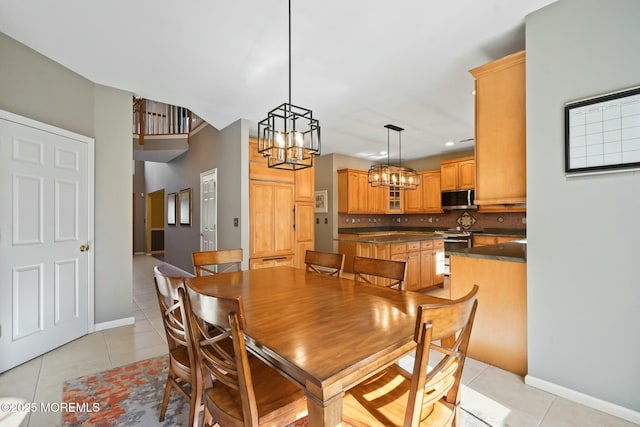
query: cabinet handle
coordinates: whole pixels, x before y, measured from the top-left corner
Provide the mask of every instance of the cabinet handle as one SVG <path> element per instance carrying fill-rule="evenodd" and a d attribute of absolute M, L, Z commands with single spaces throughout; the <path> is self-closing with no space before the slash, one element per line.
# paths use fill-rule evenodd
<path fill-rule="evenodd" d="M 296 207 L 294 204 L 293 211 L 293 229 L 295 232 L 296 226 Z"/>

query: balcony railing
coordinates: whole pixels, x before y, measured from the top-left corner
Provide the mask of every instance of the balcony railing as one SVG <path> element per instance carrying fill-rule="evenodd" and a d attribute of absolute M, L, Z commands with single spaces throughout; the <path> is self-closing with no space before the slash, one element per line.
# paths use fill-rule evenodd
<path fill-rule="evenodd" d="M 139 135 L 139 144 L 143 145 L 145 136 L 180 135 L 188 135 L 198 127 L 204 123 L 204 120 L 186 108 L 140 98 L 134 98 L 133 105 L 133 134 Z"/>

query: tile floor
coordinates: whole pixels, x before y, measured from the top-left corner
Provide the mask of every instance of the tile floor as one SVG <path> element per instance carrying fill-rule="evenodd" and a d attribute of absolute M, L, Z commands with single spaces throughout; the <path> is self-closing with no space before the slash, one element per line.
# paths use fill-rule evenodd
<path fill-rule="evenodd" d="M 19 396 L 30 402 L 60 402 L 62 397 L 62 385 L 65 380 L 167 353 L 166 343 L 153 284 L 153 266 L 161 262 L 155 258 L 139 255 L 134 257 L 133 268 L 133 313 L 137 322 L 133 325 L 92 333 L 25 363 L 0 375 L 0 396 L 7 395 Z M 525 385 L 521 377 L 472 359 L 467 359 L 463 376 L 464 388 L 462 392 L 463 406 L 473 406 L 489 416 L 494 425 L 525 427 L 532 426 L 547 427 L 634 426 L 634 424 Z M 32 413 L 23 421 L 21 427 L 59 426 L 61 422 L 58 413 Z"/>

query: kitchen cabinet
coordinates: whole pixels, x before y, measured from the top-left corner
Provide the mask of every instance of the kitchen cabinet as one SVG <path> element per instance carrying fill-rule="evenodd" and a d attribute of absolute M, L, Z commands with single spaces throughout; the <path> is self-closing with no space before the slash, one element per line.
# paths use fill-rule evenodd
<path fill-rule="evenodd" d="M 405 277 L 405 290 L 419 290 L 444 284 L 444 239 L 426 238 L 422 240 L 417 240 L 415 235 L 410 235 L 406 241 L 402 241 L 402 233 L 390 232 L 388 233 L 356 234 L 342 234 L 338 235 L 340 252 L 345 254 L 345 263 L 344 272 L 353 273 L 353 259 L 355 255 L 372 258 L 399 260 L 408 263 Z M 376 279 L 374 283 L 384 285 L 386 279 Z M 390 239 L 394 243 L 387 243 Z"/>
<path fill-rule="evenodd" d="M 421 242 L 420 262 L 421 264 L 420 271 L 421 269 L 421 288 L 429 288 L 435 286 L 441 286 L 444 282 L 444 240 L 440 239 Z"/>
<path fill-rule="evenodd" d="M 404 213 L 442 213 L 441 198 L 441 170 L 419 171 L 420 181 L 420 186 L 415 190 L 405 191 L 404 209 Z"/>
<path fill-rule="evenodd" d="M 367 171 L 356 170 L 352 169 L 342 169 L 338 171 L 338 212 L 350 214 L 382 214 L 386 213 L 387 193 L 386 188 L 380 187 L 371 187 L 368 181 Z"/>
<path fill-rule="evenodd" d="M 473 247 L 490 245 L 507 242 L 509 241 L 520 240 L 524 238 L 524 236 L 489 236 L 479 235 L 473 234 Z"/>
<path fill-rule="evenodd" d="M 298 268 L 305 268 L 305 258 L 306 250 L 314 250 L 315 244 L 315 230 L 314 226 L 315 210 L 313 203 L 296 201 L 294 206 L 295 210 L 295 220 L 294 225 L 295 239 L 294 266 Z"/>
<path fill-rule="evenodd" d="M 256 258 L 289 255 L 294 255 L 294 189 L 292 184 L 272 182 L 250 181 L 250 258 Z"/>
<path fill-rule="evenodd" d="M 404 289 L 414 291 L 421 288 L 421 267 L 420 248 L 421 246 L 419 241 L 417 241 L 404 243 L 392 244 L 390 248 L 391 255 L 390 259 L 395 260 L 404 261 L 406 265 L 404 285 Z"/>
<path fill-rule="evenodd" d="M 526 200 L 526 123 L 525 72 L 525 52 L 521 51 L 469 71 L 475 78 L 475 137 L 476 181 L 475 202 L 483 211 L 523 211 Z"/>
<path fill-rule="evenodd" d="M 470 189 L 474 189 L 476 184 L 475 180 L 476 170 L 476 162 L 473 157 L 464 157 L 466 158 L 455 159 L 441 162 L 441 191 L 452 191 Z"/>
<path fill-rule="evenodd" d="M 382 187 L 385 191 L 384 195 L 385 199 L 385 209 L 384 213 L 389 214 L 404 214 L 404 191 L 396 187 Z"/>
<path fill-rule="evenodd" d="M 249 175 L 250 250 L 249 267 L 252 269 L 280 265 L 304 267 L 304 255 L 307 249 L 313 249 L 315 245 L 314 230 L 314 168 L 303 169 L 296 172 L 269 168 L 265 158 L 257 152 L 257 140 L 250 138 L 249 145 Z"/>

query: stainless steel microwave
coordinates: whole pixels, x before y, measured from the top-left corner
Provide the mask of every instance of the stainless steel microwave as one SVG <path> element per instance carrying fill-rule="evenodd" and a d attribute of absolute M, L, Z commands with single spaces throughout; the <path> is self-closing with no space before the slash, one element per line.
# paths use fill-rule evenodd
<path fill-rule="evenodd" d="M 460 191 L 446 191 L 441 193 L 441 201 L 442 209 L 446 210 L 461 209 L 477 209 L 478 207 L 474 204 L 475 190 L 462 190 Z"/>

